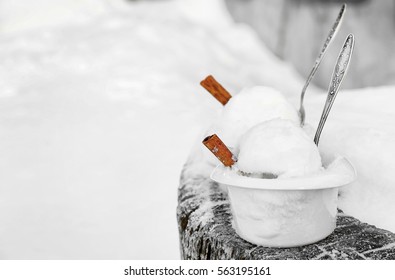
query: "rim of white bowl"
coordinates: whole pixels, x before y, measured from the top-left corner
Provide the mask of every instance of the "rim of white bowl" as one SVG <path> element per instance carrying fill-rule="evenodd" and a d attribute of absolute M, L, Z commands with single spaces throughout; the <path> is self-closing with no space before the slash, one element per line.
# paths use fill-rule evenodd
<path fill-rule="evenodd" d="M 219 164 L 213 171 L 211 175 L 211 179 L 218 183 L 230 186 L 251 189 L 274 190 L 310 190 L 334 188 L 345 186 L 353 182 L 356 178 L 356 171 L 350 161 L 344 157 L 338 157 L 333 161 L 338 161 L 335 165 L 331 166 L 321 171 L 307 176 L 288 178 L 267 179 L 247 177 L 239 174 L 233 169 Z"/>

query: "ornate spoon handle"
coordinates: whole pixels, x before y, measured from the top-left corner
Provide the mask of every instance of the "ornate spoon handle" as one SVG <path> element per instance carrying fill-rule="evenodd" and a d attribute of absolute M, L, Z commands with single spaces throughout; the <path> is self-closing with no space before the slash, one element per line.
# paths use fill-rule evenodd
<path fill-rule="evenodd" d="M 321 117 L 314 139 L 315 144 L 318 146 L 320 136 L 332 106 L 334 102 L 338 92 L 343 79 L 345 77 L 352 55 L 354 47 L 354 38 L 353 34 L 349 34 L 342 48 L 337 60 L 332 76 L 328 91 L 328 95 Z"/>
<path fill-rule="evenodd" d="M 301 93 L 300 104 L 299 114 L 300 116 L 301 126 L 303 126 L 305 121 L 305 110 L 303 105 L 304 97 L 307 88 L 315 74 L 325 54 L 328 47 L 331 43 L 333 39 L 336 35 L 343 18 L 343 16 L 346 10 L 346 4 L 343 4 L 337 17 L 331 29 L 321 50 L 318 56 L 315 61 L 315 63 L 306 81 Z"/>

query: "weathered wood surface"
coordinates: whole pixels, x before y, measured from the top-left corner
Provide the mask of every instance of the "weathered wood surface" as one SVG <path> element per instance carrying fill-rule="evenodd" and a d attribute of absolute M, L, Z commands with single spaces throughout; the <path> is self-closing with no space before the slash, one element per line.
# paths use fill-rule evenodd
<path fill-rule="evenodd" d="M 208 164 L 187 163 L 182 171 L 178 197 L 177 217 L 179 230 L 181 259 L 251 259 L 255 260 L 268 259 L 296 259 L 300 260 L 313 259 L 336 259 L 340 260 L 351 259 L 395 259 L 395 234 L 390 232 L 359 221 L 352 217 L 346 215 L 340 211 L 337 220 L 337 227 L 332 235 L 317 243 L 301 247 L 289 248 L 270 248 L 254 245 L 240 238 L 235 232 L 231 224 L 232 216 L 226 191 L 223 187 L 212 181 L 209 177 L 209 171 L 213 167 Z"/>

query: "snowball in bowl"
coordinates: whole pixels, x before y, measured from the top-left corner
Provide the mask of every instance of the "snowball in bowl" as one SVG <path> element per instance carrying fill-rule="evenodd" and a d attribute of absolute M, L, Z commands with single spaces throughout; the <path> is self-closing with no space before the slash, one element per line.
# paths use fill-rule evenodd
<path fill-rule="evenodd" d="M 233 147 L 238 146 L 239 139 L 249 128 L 261 122 L 277 118 L 288 119 L 296 124 L 300 123 L 298 112 L 286 99 L 280 92 L 273 88 L 261 86 L 256 86 L 254 87 L 244 88 L 240 93 L 231 98 L 225 106 L 222 114 L 212 128 L 228 146 Z"/>
<path fill-rule="evenodd" d="M 247 173 L 269 173 L 274 174 L 280 177 L 290 177 L 301 176 L 322 170 L 321 158 L 317 147 L 312 140 L 301 127 L 290 120 L 280 119 L 274 119 L 259 124 L 248 130 L 243 136 L 240 141 L 238 159 L 237 165 L 240 170 Z"/>

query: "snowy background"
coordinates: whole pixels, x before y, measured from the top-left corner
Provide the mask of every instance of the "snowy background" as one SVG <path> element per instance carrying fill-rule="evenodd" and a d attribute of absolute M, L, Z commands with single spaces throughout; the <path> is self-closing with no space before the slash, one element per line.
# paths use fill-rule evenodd
<path fill-rule="evenodd" d="M 233 22 L 222 0 L 183 0 L 127 2 L 120 0 L 55 0 L 20 1 L 0 0 L 0 259 L 179 259 L 176 213 L 178 181 L 181 169 L 196 142 L 202 139 L 205 130 L 221 111 L 221 107 L 198 83 L 209 74 L 213 74 L 233 95 L 246 86 L 263 85 L 279 88 L 297 107 L 300 90 L 304 82 L 289 65 L 283 63 L 268 51 L 251 28 Z M 395 231 L 395 180 L 392 173 L 395 167 L 395 113 L 393 107 L 395 99 L 395 86 L 340 91 L 321 138 L 320 148 L 323 154 L 341 154 L 347 156 L 356 166 L 359 176 L 357 182 L 341 193 L 340 206 L 345 212 L 379 227 Z M 326 96 L 324 91 L 311 87 L 306 96 L 307 121 L 316 127 Z"/>

